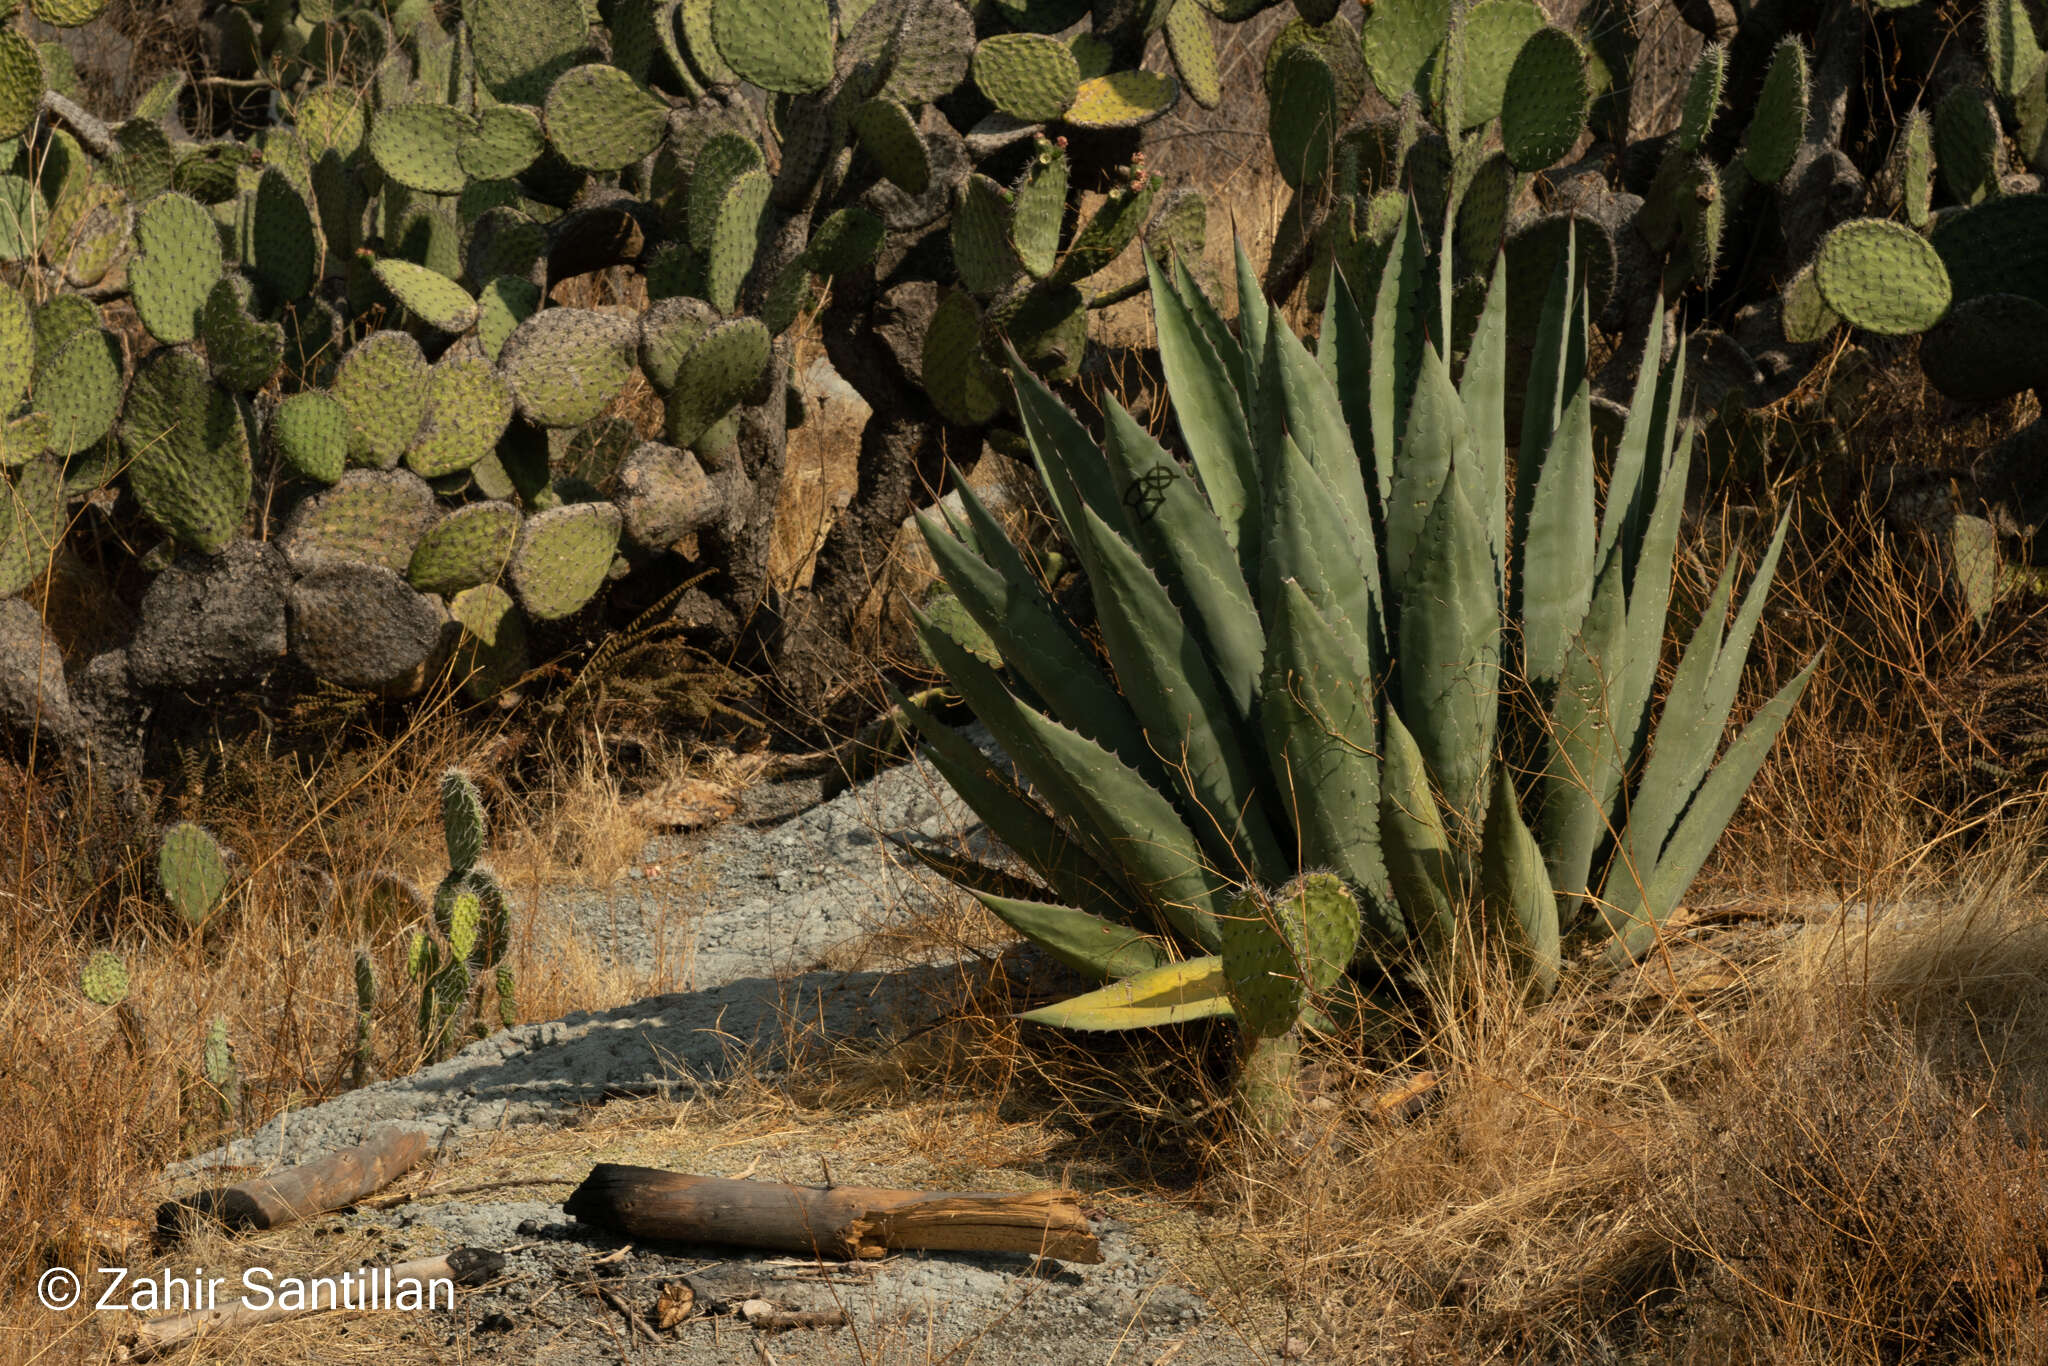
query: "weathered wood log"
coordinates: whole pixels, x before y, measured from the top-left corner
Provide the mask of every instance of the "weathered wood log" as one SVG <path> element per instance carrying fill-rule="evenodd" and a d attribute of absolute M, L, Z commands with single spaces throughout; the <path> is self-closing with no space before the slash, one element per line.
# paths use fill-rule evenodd
<path fill-rule="evenodd" d="M 503 1270 L 504 1256 L 486 1249 L 463 1248 L 438 1256 L 390 1266 L 360 1268 L 349 1274 L 304 1281 L 307 1299 L 287 1294 L 283 1278 L 265 1280 L 261 1296 L 238 1290 L 233 1303 L 147 1320 L 121 1339 L 123 1361 L 146 1361 L 218 1330 L 238 1328 L 337 1309 L 371 1310 L 452 1307 L 452 1289 L 444 1294 L 435 1283 L 471 1287 L 493 1280 Z"/>
<path fill-rule="evenodd" d="M 210 1216 L 232 1228 L 273 1229 L 319 1213 L 348 1206 L 386 1185 L 419 1163 L 429 1151 L 428 1139 L 420 1132 L 386 1127 L 358 1146 L 342 1150 L 310 1163 L 220 1189 L 204 1190 L 184 1198 L 164 1202 L 157 1211 L 158 1230 L 165 1236 L 176 1236 L 197 1217 Z"/>
<path fill-rule="evenodd" d="M 712 1243 L 849 1259 L 875 1259 L 894 1249 L 1031 1253 L 1082 1263 L 1100 1263 L 1101 1251 L 1071 1191 L 939 1193 L 846 1186 L 809 1187 L 757 1181 L 706 1177 L 620 1164 L 598 1164 L 564 1204 L 565 1212 L 580 1222 L 645 1240 Z"/>

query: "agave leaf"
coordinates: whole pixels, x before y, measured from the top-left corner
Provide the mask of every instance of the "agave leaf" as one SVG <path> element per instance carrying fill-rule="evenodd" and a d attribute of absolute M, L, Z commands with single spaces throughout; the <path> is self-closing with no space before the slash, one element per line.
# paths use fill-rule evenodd
<path fill-rule="evenodd" d="M 1264 355 L 1267 343 L 1267 331 L 1271 323 L 1271 312 L 1251 261 L 1244 248 L 1241 239 L 1233 238 L 1234 262 L 1238 286 L 1239 338 L 1247 360 L 1248 373 L 1255 368 L 1254 361 Z"/>
<path fill-rule="evenodd" d="M 1507 351 L 1506 266 L 1504 255 L 1499 257 L 1468 352 L 1458 391 L 1462 413 L 1466 422 L 1468 459 L 1459 464 L 1453 474 L 1466 482 L 1466 493 L 1475 508 L 1484 509 L 1491 553 L 1496 565 L 1505 571 L 1507 560 L 1507 503 L 1505 406 Z"/>
<path fill-rule="evenodd" d="M 1004 896 L 973 888 L 976 899 L 1011 927 L 1076 970 L 1101 980 L 1125 979 L 1165 966 L 1170 960 L 1159 942 L 1128 927 L 1070 907 Z"/>
<path fill-rule="evenodd" d="M 1119 486 L 1144 560 L 1200 632 L 1207 656 L 1229 695 L 1240 721 L 1248 721 L 1253 714 L 1265 644 L 1258 613 L 1226 532 L 1185 471 L 1112 397 L 1104 403 L 1108 439 L 1103 448 Z"/>
<path fill-rule="evenodd" d="M 1546 998 L 1555 988 L 1561 961 L 1558 909 L 1541 848 L 1521 816 L 1511 776 L 1504 767 L 1498 773 L 1487 811 L 1480 879 L 1482 903 L 1514 945 L 1535 994 Z"/>
<path fill-rule="evenodd" d="M 1259 489 L 1257 458 L 1238 380 L 1230 374 L 1231 367 L 1179 295 L 1165 286 L 1158 265 L 1146 256 L 1162 365 L 1176 420 L 1217 520 L 1248 566 L 1255 563 Z"/>
<path fill-rule="evenodd" d="M 1541 464 L 1521 552 L 1521 604 L 1522 644 L 1526 677 L 1542 697 L 1557 680 L 1572 638 L 1578 633 L 1592 592 L 1597 538 L 1589 387 L 1583 381 L 1570 401 Z"/>
<path fill-rule="evenodd" d="M 1268 758 L 1284 804 L 1291 807 L 1302 865 L 1331 868 L 1364 894 L 1360 916 L 1367 929 L 1385 942 L 1399 942 L 1407 936 L 1381 851 L 1378 822 L 1359 817 L 1380 807 L 1379 743 L 1370 673 L 1359 672 L 1339 636 L 1299 586 L 1291 580 L 1284 585 L 1271 639 L 1261 713 Z"/>
<path fill-rule="evenodd" d="M 1173 260 L 1173 290 L 1223 363 L 1224 369 L 1237 392 L 1241 408 L 1250 402 L 1251 375 L 1243 347 L 1213 302 L 1189 272 L 1177 254 Z"/>
<path fill-rule="evenodd" d="M 1567 250 L 1555 267 L 1540 318 L 1526 382 L 1518 452 L 1513 543 L 1523 545 L 1542 460 L 1561 417 L 1566 395 L 1575 391 L 1584 373 L 1584 339 L 1578 302 L 1583 284 L 1576 276 L 1575 229 L 1567 225 Z"/>
<path fill-rule="evenodd" d="M 1396 470 L 1396 457 L 1415 398 L 1418 376 L 1430 345 L 1423 326 L 1423 240 L 1412 200 L 1390 244 L 1389 257 L 1380 278 L 1371 330 L 1369 401 L 1371 452 L 1382 503 L 1391 499 Z M 1389 560 L 1390 571 L 1398 578 L 1394 560 Z M 1390 506 L 1388 514 L 1390 529 L 1394 519 Z"/>
<path fill-rule="evenodd" d="M 1435 944 L 1447 943 L 1452 935 L 1461 877 L 1420 750 L 1397 712 L 1389 708 L 1385 717 L 1383 761 L 1381 771 L 1381 838 L 1391 884 L 1406 925 Z"/>
<path fill-rule="evenodd" d="M 1120 981 L 1063 1002 L 1021 1014 L 1020 1020 L 1075 1030 L 1111 1031 L 1160 1026 L 1232 1014 L 1219 957 L 1211 956 L 1175 963 Z"/>
<path fill-rule="evenodd" d="M 1627 617 L 1627 638 L 1614 713 L 1617 724 L 1617 739 L 1625 751 L 1628 770 L 1637 771 L 1649 737 L 1648 716 L 1666 629 L 1676 544 L 1683 512 L 1690 466 L 1692 437 L 1689 431 L 1677 450 L 1665 453 L 1657 496 L 1632 574 Z"/>
<path fill-rule="evenodd" d="M 1479 830 L 1499 708 L 1501 618 L 1499 580 L 1488 555 L 1485 532 L 1457 480 L 1446 483 L 1422 535 L 1399 628 L 1400 710 L 1441 792 L 1448 813 L 1470 833 Z"/>
<path fill-rule="evenodd" d="M 1391 495 L 1386 502 L 1386 544 L 1387 589 L 1397 606 L 1407 601 L 1418 545 L 1450 476 L 1451 466 L 1468 443 L 1463 411 L 1445 363 L 1434 347 L 1425 343 Z"/>
<path fill-rule="evenodd" d="M 1089 431 L 1018 356 L 1013 348 L 1009 348 L 1010 365 L 1022 425 L 1063 526 L 1072 537 L 1084 505 L 1120 533 L 1128 532 L 1128 522 L 1118 492 Z"/>
<path fill-rule="evenodd" d="M 1607 880 L 1603 913 L 1614 940 L 1609 949 L 1609 961 L 1618 963 L 1643 951 L 1683 898 L 1730 822 L 1821 659 L 1818 651 L 1803 670 L 1758 711 L 1699 788 L 1657 862 L 1638 877 L 1618 859 Z"/>
<path fill-rule="evenodd" d="M 1323 316 L 1324 320 L 1315 359 L 1339 401 L 1350 437 L 1354 457 L 1361 460 L 1360 480 L 1366 485 L 1370 501 L 1376 510 L 1383 495 L 1376 472 L 1368 474 L 1365 466 L 1371 455 L 1373 439 L 1369 405 L 1371 389 L 1371 339 L 1363 316 L 1341 270 L 1334 262 L 1330 269 Z"/>
<path fill-rule="evenodd" d="M 1122 869 L 1127 880 L 1174 929 L 1209 950 L 1215 946 L 1215 914 L 1229 905 L 1229 883 L 1211 870 L 1202 849 L 1165 796 L 1103 747 L 1020 702 L 985 663 L 921 619 L 919 631 L 939 665 L 1051 809 L 1067 814 L 1100 863 Z"/>
<path fill-rule="evenodd" d="M 1562 899 L 1557 918 L 1567 928 L 1576 920 L 1589 887 L 1593 857 L 1610 830 L 1610 815 L 1624 770 L 1613 713 L 1619 694 L 1627 619 L 1621 558 L 1618 547 L 1610 550 L 1581 629 L 1570 644 L 1555 693 L 1548 727 L 1540 819 L 1552 882 Z"/>
<path fill-rule="evenodd" d="M 1125 696 L 1187 800 L 1186 814 L 1221 866 L 1241 879 L 1270 874 L 1286 861 L 1266 813 L 1253 763 L 1236 737 L 1229 702 L 1195 634 L 1136 551 L 1088 508 L 1073 540 L 1086 565 L 1106 645 Z"/>
<path fill-rule="evenodd" d="M 1266 509 L 1269 519 L 1262 558 L 1261 602 L 1267 621 L 1277 621 L 1283 584 L 1297 583 L 1337 632 L 1362 680 L 1376 677 L 1385 654 L 1386 631 L 1378 595 L 1377 562 L 1361 562 L 1354 553 L 1329 488 L 1291 439 L 1281 438 L 1267 481 Z"/>
<path fill-rule="evenodd" d="M 1361 561 L 1377 567 L 1378 555 L 1373 528 L 1372 506 L 1366 491 L 1363 470 L 1337 393 L 1291 328 L 1282 326 L 1269 329 L 1264 388 L 1277 394 L 1283 407 L 1288 432 L 1334 495 Z"/>
<path fill-rule="evenodd" d="M 1594 564 L 1604 564 L 1610 548 L 1622 543 L 1631 586 L 1643 536 L 1661 485 L 1661 463 L 1668 452 L 1669 407 L 1656 402 L 1666 372 L 1660 362 L 1660 328 L 1648 328 L 1638 364 L 1638 373 L 1620 440 L 1616 445 Z M 1660 462 L 1655 466 L 1648 459 L 1654 435 Z M 1661 290 L 1651 318 L 1663 318 Z M 1621 536 L 1625 526 L 1630 532 L 1626 540 Z"/>

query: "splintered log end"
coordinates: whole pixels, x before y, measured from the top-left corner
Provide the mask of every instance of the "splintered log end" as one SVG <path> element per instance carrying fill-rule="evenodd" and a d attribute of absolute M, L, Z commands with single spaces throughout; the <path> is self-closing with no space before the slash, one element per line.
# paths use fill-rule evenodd
<path fill-rule="evenodd" d="M 386 1126 L 359 1145 L 335 1152 L 315 1161 L 221 1189 L 203 1190 L 188 1197 L 164 1202 L 157 1211 L 158 1236 L 168 1239 L 180 1235 L 196 1217 L 210 1216 L 231 1228 L 273 1229 L 310 1216 L 350 1205 L 388 1184 L 420 1162 L 429 1152 L 429 1141 L 422 1132 Z"/>

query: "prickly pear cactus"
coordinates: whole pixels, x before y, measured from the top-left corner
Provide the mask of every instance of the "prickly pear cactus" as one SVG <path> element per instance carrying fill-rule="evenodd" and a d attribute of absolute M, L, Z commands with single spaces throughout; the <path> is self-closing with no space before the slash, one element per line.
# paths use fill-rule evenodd
<path fill-rule="evenodd" d="M 169 903 L 188 924 L 196 926 L 204 922 L 219 904 L 228 884 L 228 875 L 220 846 L 205 828 L 190 822 L 181 822 L 166 831 L 159 848 L 158 866 L 160 882 Z"/>

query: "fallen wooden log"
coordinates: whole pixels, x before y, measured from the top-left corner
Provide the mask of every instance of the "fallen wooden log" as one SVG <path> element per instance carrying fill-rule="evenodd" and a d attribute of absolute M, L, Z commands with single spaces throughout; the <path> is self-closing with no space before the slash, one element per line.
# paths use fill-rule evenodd
<path fill-rule="evenodd" d="M 164 1202 L 156 1212 L 159 1235 L 173 1238 L 200 1216 L 209 1216 L 233 1228 L 274 1229 L 323 1212 L 348 1206 L 386 1185 L 419 1163 L 429 1151 L 428 1138 L 420 1132 L 386 1127 L 360 1145 L 333 1153 L 313 1162 L 220 1189 L 203 1190 L 191 1196 Z"/>
<path fill-rule="evenodd" d="M 239 1282 L 234 1303 L 147 1320 L 121 1338 L 123 1361 L 145 1361 L 222 1329 L 239 1328 L 338 1309 L 370 1310 L 452 1308 L 453 1287 L 481 1285 L 502 1272 L 504 1256 L 491 1250 L 465 1248 L 435 1257 L 389 1266 L 361 1268 L 332 1277 L 286 1279 L 266 1277 L 259 1283 Z M 436 1283 L 448 1284 L 444 1293 Z"/>
<path fill-rule="evenodd" d="M 845 1186 L 805 1187 L 770 1182 L 706 1177 L 620 1164 L 599 1164 L 562 1206 L 575 1220 L 644 1240 L 710 1243 L 851 1259 L 875 1259 L 895 1249 L 1032 1253 L 1080 1263 L 1100 1263 L 1101 1252 L 1072 1191 L 1004 1193 L 938 1193 Z"/>

